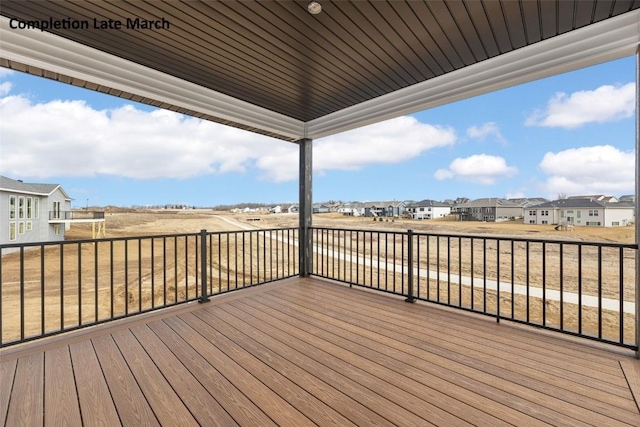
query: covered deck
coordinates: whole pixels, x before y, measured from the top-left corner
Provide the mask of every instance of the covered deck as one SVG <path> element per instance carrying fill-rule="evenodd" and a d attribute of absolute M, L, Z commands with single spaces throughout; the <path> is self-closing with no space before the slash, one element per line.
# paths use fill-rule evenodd
<path fill-rule="evenodd" d="M 492 425 L 640 425 L 640 365 L 633 351 L 543 331 L 424 303 L 408 304 L 399 297 L 376 293 L 323 279 L 295 277 L 223 295 L 203 304 L 191 303 L 3 349 L 0 353 L 0 424 L 5 425 L 278 425 Z"/>

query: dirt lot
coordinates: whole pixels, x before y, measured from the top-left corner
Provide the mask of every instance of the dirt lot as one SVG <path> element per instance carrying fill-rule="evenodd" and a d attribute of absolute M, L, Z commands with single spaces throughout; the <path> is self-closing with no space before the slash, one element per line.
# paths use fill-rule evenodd
<path fill-rule="evenodd" d="M 465 276 L 496 278 L 504 282 L 525 283 L 528 277 L 532 286 L 544 286 L 549 290 L 578 291 L 578 278 L 581 274 L 582 293 L 598 295 L 598 283 L 603 284 L 603 297 L 618 298 L 620 294 L 619 283 L 623 282 L 625 300 L 634 301 L 634 270 L 633 251 L 623 254 L 624 278 L 619 278 L 619 262 L 605 263 L 598 281 L 597 253 L 587 248 L 582 254 L 583 262 L 578 273 L 576 247 L 569 244 L 561 250 L 558 244 L 531 245 L 528 264 L 524 262 L 524 243 L 515 245 L 513 258 L 504 243 L 499 248 L 493 239 L 483 246 L 483 240 L 457 239 L 461 235 L 554 240 L 563 241 L 633 243 L 634 227 L 602 228 L 577 227 L 572 231 L 555 231 L 552 226 L 535 226 L 513 221 L 498 224 L 449 221 L 377 220 L 348 217 L 337 214 L 314 215 L 314 226 L 371 231 L 358 234 L 323 232 L 314 237 L 345 254 L 354 253 L 365 261 L 339 261 L 322 248 L 323 256 L 314 255 L 316 271 L 328 276 L 348 278 L 357 275 L 369 286 L 382 287 L 403 281 L 402 275 L 380 265 L 380 261 L 402 264 L 407 262 L 407 254 L 402 252 L 402 236 L 393 234 L 411 229 L 416 232 L 455 237 L 421 237 L 418 246 L 417 265 L 420 269 L 448 271 Z M 46 252 L 43 262 L 39 249 L 25 255 L 25 294 L 21 297 L 19 286 L 20 272 L 17 254 L 5 255 L 2 261 L 2 340 L 19 336 L 20 317 L 24 315 L 25 335 L 94 321 L 154 307 L 195 296 L 198 277 L 196 239 L 188 236 L 178 239 L 135 239 L 112 243 L 68 245 L 63 254 Z M 110 212 L 106 216 L 107 238 L 195 233 L 203 229 L 212 232 L 228 232 L 245 228 L 298 227 L 298 215 L 250 215 L 202 210 Z M 211 289 L 215 292 L 266 280 L 287 273 L 282 263 L 286 256 L 294 269 L 297 257 L 291 236 L 266 234 L 250 242 L 248 234 L 221 234 L 213 237 L 209 245 L 221 248 L 210 264 Z M 507 315 L 513 305 L 517 317 L 526 318 L 528 306 L 531 320 L 541 322 L 543 310 L 549 323 L 577 329 L 578 311 L 568 303 L 561 318 L 560 304 L 551 301 L 544 307 L 533 297 L 528 305 L 525 297 L 501 292 L 500 313 Z M 421 295 L 442 301 L 462 301 L 462 305 L 484 307 L 489 313 L 498 311 L 495 291 L 476 291 L 472 296 L 469 288 L 423 276 L 418 279 Z M 603 336 L 618 340 L 620 326 L 617 313 L 604 312 L 602 323 Z M 69 242 L 91 238 L 91 225 L 75 223 L 66 235 Z M 597 310 L 585 308 L 581 312 L 584 331 L 597 334 Z M 632 341 L 635 333 L 632 316 L 625 315 L 624 340 Z M 619 259 L 617 248 L 612 252 L 604 251 L 603 258 Z M 429 258 L 423 258 L 428 244 L 431 248 Z M 20 298 L 24 299 L 24 312 L 20 311 Z M 473 265 L 469 260 L 472 253 L 475 260 Z"/>

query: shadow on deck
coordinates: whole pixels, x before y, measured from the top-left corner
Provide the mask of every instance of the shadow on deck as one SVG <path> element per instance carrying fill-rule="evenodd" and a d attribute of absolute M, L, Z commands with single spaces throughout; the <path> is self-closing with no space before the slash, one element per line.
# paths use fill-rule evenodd
<path fill-rule="evenodd" d="M 340 425 L 542 425 L 640 425 L 640 413 L 633 394 L 640 392 L 640 363 L 631 351 L 524 327 L 420 303 L 408 305 L 399 298 L 344 286 L 327 280 L 292 278 L 217 297 L 207 304 L 190 304 L 0 350 L 0 420 L 2 425 L 208 425 Z"/>

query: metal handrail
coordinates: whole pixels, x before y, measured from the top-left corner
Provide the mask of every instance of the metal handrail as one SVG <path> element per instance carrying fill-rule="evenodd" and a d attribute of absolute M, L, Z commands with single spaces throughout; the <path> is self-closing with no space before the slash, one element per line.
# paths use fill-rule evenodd
<path fill-rule="evenodd" d="M 76 240 L 60 242 L 44 242 L 0 245 L 0 347 L 11 345 L 196 300 L 205 301 L 211 296 L 294 276 L 299 273 L 298 228 L 258 230 L 192 233 Z"/>
<path fill-rule="evenodd" d="M 635 339 L 635 260 L 638 244 L 532 239 L 502 236 L 420 233 L 412 231 L 392 231 L 313 227 L 313 275 L 403 296 L 409 301 L 421 300 L 491 316 L 498 320 L 507 320 L 539 327 L 637 350 L 638 344 Z"/>

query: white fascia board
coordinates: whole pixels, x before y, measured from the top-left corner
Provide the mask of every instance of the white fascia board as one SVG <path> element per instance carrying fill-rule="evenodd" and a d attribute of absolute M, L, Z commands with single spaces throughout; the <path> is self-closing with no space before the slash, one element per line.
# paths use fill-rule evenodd
<path fill-rule="evenodd" d="M 10 29 L 9 18 L 1 16 L 0 21 L 0 57 L 53 72 L 104 86 L 213 116 L 243 125 L 249 126 L 289 138 L 300 139 L 304 136 L 304 122 L 180 79 L 175 77 L 61 37 L 35 29 Z"/>
<path fill-rule="evenodd" d="M 640 11 L 634 11 L 522 48 L 463 68 L 429 80 L 324 116 L 307 123 L 307 138 L 317 139 L 396 117 L 413 113 L 512 86 L 635 54 L 640 40 Z"/>

